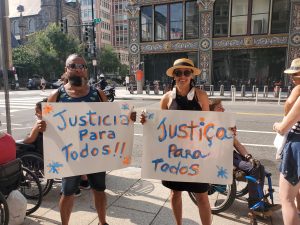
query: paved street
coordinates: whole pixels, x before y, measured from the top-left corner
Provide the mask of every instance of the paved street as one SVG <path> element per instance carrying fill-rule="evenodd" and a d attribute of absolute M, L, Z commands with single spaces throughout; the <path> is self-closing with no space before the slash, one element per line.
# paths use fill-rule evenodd
<path fill-rule="evenodd" d="M 118 170 L 110 172 L 107 177 L 108 209 L 108 221 L 112 224 L 175 224 L 172 220 L 172 213 L 169 200 L 169 191 L 161 185 L 160 181 L 141 179 L 140 172 L 142 152 L 142 128 L 141 124 L 135 123 L 135 131 L 132 167 L 122 170 Z M 272 144 L 275 134 L 272 130 L 272 124 L 282 118 L 282 104 L 278 106 L 277 101 L 264 102 L 242 101 L 230 102 L 232 101 L 223 101 L 226 110 L 236 113 L 239 140 L 244 143 L 248 150 L 264 164 L 268 171 L 272 172 L 275 188 L 277 191 L 278 179 L 278 174 L 277 170 L 278 162 L 275 161 L 275 150 Z M 46 90 L 46 92 L 38 91 L 20 91 L 12 92 L 10 96 L 13 128 L 13 136 L 17 139 L 21 139 L 29 132 L 34 120 L 34 109 L 35 103 L 49 94 L 53 90 Z M 60 224 L 59 214 L 57 206 L 59 195 L 60 184 L 58 183 L 50 193 L 44 199 L 42 206 L 33 216 L 27 218 L 26 224 Z M 97 224 L 95 211 L 90 202 L 92 197 L 89 191 L 83 191 L 83 195 L 77 199 L 77 203 L 72 217 L 71 224 Z M 214 224 L 248 224 L 247 212 L 247 205 L 245 201 L 238 200 L 225 212 L 213 217 Z M 116 90 L 117 97 L 116 101 L 128 101 L 135 105 L 138 115 L 144 108 L 158 108 L 160 95 L 131 95 L 123 88 Z M 184 224 L 199 224 L 199 217 L 195 205 L 192 203 L 187 194 L 184 194 Z M 3 93 L 0 93 L 0 98 L 1 120 L 3 124 L 1 129 L 5 130 L 5 110 Z M 273 216 L 273 224 L 282 224 L 280 211 Z M 259 224 L 271 224 L 269 220 L 260 220 Z M 278 202 L 278 191 L 275 195 L 275 202 Z"/>

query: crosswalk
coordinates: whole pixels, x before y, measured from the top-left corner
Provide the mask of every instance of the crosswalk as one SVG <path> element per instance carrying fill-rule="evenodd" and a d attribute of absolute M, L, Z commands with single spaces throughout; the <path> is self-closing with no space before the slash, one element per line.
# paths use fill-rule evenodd
<path fill-rule="evenodd" d="M 19 97 L 14 97 L 10 98 L 10 112 L 12 113 L 25 110 L 34 109 L 37 102 L 42 100 L 43 98 L 43 96 L 39 96 L 35 97 L 23 96 L 25 97 L 17 96 Z M 4 98 L 1 97 L 0 102 L 0 112 L 3 113 L 5 112 L 5 102 Z"/>

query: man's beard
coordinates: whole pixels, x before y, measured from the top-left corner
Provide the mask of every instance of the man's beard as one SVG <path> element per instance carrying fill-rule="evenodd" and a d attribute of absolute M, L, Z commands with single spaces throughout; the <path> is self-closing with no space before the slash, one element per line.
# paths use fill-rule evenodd
<path fill-rule="evenodd" d="M 79 87 L 86 83 L 86 79 L 83 77 L 78 76 L 74 75 L 72 77 L 71 75 L 68 79 L 68 81 L 72 87 L 73 86 Z"/>

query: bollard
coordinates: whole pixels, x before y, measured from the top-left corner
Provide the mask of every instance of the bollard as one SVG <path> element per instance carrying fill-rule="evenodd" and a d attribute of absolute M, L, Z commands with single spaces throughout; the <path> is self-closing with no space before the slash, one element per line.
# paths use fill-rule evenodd
<path fill-rule="evenodd" d="M 150 92 L 150 85 L 148 83 L 146 86 L 146 94 L 148 94 L 149 96 Z"/>
<path fill-rule="evenodd" d="M 241 88 L 241 97 L 245 97 L 246 94 L 245 89 L 245 85 L 242 85 Z"/>
<path fill-rule="evenodd" d="M 220 96 L 224 96 L 224 85 L 220 85 Z"/>
<path fill-rule="evenodd" d="M 164 95 L 167 91 L 166 90 L 166 84 L 163 84 L 163 93 Z"/>
<path fill-rule="evenodd" d="M 275 86 L 274 89 L 274 96 L 275 98 L 279 97 L 279 93 L 280 87 L 279 86 Z"/>
<path fill-rule="evenodd" d="M 255 90 L 256 92 L 256 85 L 253 85 L 252 90 L 252 97 L 255 97 L 255 92 L 256 94 Z"/>
<path fill-rule="evenodd" d="M 214 85 L 210 85 L 210 96 L 213 96 L 214 94 Z"/>
<path fill-rule="evenodd" d="M 255 93 L 255 98 L 256 96 L 255 102 L 257 105 L 258 99 L 258 88 L 256 88 Z"/>
<path fill-rule="evenodd" d="M 268 98 L 268 86 L 266 85 L 264 86 L 263 97 Z"/>
<path fill-rule="evenodd" d="M 236 94 L 236 89 L 234 85 L 232 85 L 231 90 L 232 103 L 233 102 L 235 102 Z"/>
<path fill-rule="evenodd" d="M 230 97 L 231 96 L 232 98 L 233 90 L 235 87 L 235 85 L 231 85 Z"/>
<path fill-rule="evenodd" d="M 281 96 L 282 88 L 279 88 L 278 95 L 278 104 L 280 104 L 281 98 Z M 278 87 L 278 86 L 277 85 L 277 87 Z"/>
<path fill-rule="evenodd" d="M 287 97 L 289 97 L 291 93 L 291 86 L 288 86 L 287 91 Z"/>
<path fill-rule="evenodd" d="M 204 90 L 204 85 L 199 85 L 200 90 Z"/>

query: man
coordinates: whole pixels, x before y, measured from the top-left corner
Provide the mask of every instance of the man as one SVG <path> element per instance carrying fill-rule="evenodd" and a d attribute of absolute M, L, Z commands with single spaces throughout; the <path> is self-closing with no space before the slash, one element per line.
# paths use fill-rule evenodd
<path fill-rule="evenodd" d="M 102 90 L 106 89 L 105 88 L 108 84 L 106 80 L 104 75 L 102 73 L 100 76 L 99 86 L 100 84 L 100 89 Z"/>
<path fill-rule="evenodd" d="M 71 54 L 66 61 L 65 68 L 67 83 L 62 86 L 49 96 L 48 102 L 102 102 L 107 102 L 107 99 L 103 91 L 93 88 L 88 85 L 88 76 L 86 62 L 83 57 L 76 54 Z M 75 192 L 78 190 L 80 180 L 80 176 L 74 176 L 72 177 L 67 177 L 62 179 L 62 193 L 59 205 L 62 223 L 62 225 L 68 225 L 73 205 Z M 89 174 L 87 176 L 94 195 L 95 206 L 96 208 L 99 220 L 99 225 L 108 225 L 106 221 L 106 196 L 104 190 L 106 189 L 105 180 L 106 172 L 97 172 L 99 173 Z M 39 124 L 45 131 L 46 125 L 44 121 Z"/>

